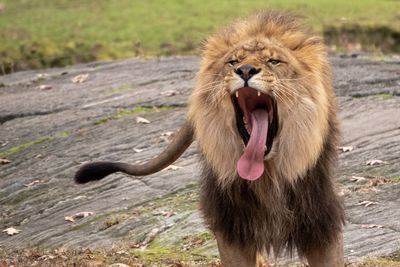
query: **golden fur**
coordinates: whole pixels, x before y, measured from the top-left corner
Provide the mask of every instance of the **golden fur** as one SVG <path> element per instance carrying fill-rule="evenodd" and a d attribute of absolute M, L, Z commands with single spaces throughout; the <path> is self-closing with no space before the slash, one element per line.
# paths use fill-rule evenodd
<path fill-rule="evenodd" d="M 236 129 L 234 110 L 230 99 L 230 95 L 239 77 L 233 75 L 233 67 L 225 64 L 228 60 L 239 59 L 242 64 L 251 64 L 263 70 L 252 86 L 275 97 L 279 111 L 279 122 L 280 128 L 272 149 L 267 158 L 265 174 L 278 178 L 284 178 L 293 182 L 304 175 L 306 171 L 316 163 L 327 134 L 329 111 L 334 108 L 335 102 L 333 97 L 330 70 L 322 40 L 301 30 L 301 26 L 297 20 L 284 14 L 267 12 L 258 14 L 245 21 L 241 21 L 213 36 L 207 42 L 203 55 L 200 70 L 197 77 L 197 83 L 189 102 L 189 118 L 194 126 L 196 139 L 207 161 L 218 175 L 221 185 L 231 184 L 236 176 L 236 164 L 245 147 Z M 273 67 L 265 63 L 270 58 L 279 59 L 285 62 Z"/>
<path fill-rule="evenodd" d="M 344 218 L 343 206 L 334 191 L 333 182 L 333 171 L 337 156 L 338 128 L 336 116 L 336 105 L 332 86 L 330 69 L 322 40 L 304 31 L 296 18 L 277 12 L 264 12 L 237 23 L 210 38 L 206 44 L 196 86 L 189 100 L 188 119 L 171 144 L 157 157 L 142 165 L 135 165 L 119 162 L 94 162 L 83 165 L 74 178 L 79 183 L 99 180 L 112 173 L 119 171 L 132 175 L 146 175 L 161 170 L 177 159 L 194 140 L 198 141 L 203 162 L 200 196 L 200 207 L 207 225 L 215 233 L 223 266 L 248 267 L 262 266 L 260 253 L 273 250 L 277 255 L 284 249 L 290 252 L 295 249 L 300 257 L 306 257 L 310 267 L 343 267 L 343 252 L 342 229 Z M 245 147 L 240 133 L 232 99 L 245 85 L 275 98 L 273 123 L 279 120 L 276 133 L 271 150 L 264 159 L 265 171 L 259 179 L 251 182 L 238 176 L 236 165 Z M 252 66 L 257 72 L 245 81 L 237 73 L 241 66 Z"/>

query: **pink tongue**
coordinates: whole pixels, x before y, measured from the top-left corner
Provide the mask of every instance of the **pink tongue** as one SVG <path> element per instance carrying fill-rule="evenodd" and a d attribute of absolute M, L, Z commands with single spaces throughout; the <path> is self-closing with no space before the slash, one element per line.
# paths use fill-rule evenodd
<path fill-rule="evenodd" d="M 237 164 L 237 170 L 240 177 L 247 180 L 256 180 L 263 174 L 264 170 L 264 154 L 266 141 L 268 130 L 268 111 L 261 109 L 257 109 L 250 113 L 251 119 L 252 131 L 251 129 L 250 139 L 247 145 L 243 154 L 240 158 Z"/>

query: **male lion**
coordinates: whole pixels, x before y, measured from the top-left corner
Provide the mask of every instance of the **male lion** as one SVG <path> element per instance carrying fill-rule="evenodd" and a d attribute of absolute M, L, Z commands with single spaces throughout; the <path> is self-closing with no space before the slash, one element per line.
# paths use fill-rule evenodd
<path fill-rule="evenodd" d="M 231 26 L 211 37 L 206 44 L 196 86 L 190 98 L 187 121 L 170 145 L 156 158 L 142 165 L 134 165 L 118 162 L 96 162 L 83 165 L 75 177 L 78 184 L 101 179 L 109 174 L 119 171 L 132 175 L 145 175 L 159 171 L 175 161 L 195 139 L 198 143 L 203 166 L 201 186 L 201 209 L 208 227 L 215 233 L 223 266 L 249 267 L 263 265 L 261 254 L 273 251 L 275 256 L 285 249 L 291 253 L 295 248 L 299 255 L 306 258 L 310 266 L 344 266 L 343 253 L 342 228 L 344 220 L 343 207 L 334 191 L 333 180 L 333 169 L 337 157 L 338 129 L 335 98 L 332 87 L 331 71 L 321 39 L 302 30 L 297 19 L 286 14 L 275 12 L 263 12 Z"/>

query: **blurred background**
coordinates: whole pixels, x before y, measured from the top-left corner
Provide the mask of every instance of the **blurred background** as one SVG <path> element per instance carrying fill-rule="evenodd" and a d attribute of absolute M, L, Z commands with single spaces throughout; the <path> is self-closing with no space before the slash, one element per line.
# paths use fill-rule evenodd
<path fill-rule="evenodd" d="M 92 61 L 117 59 L 140 56 L 145 58 L 175 55 L 199 54 L 202 42 L 207 36 L 232 20 L 239 19 L 255 11 L 268 8 L 289 10 L 298 15 L 305 16 L 307 24 L 316 32 L 324 37 L 331 53 L 355 53 L 366 52 L 380 55 L 400 53 L 400 0 L 338 0 L 334 1 L 320 0 L 228 0 L 209 1 L 187 0 L 49 0 L 0 0 L 0 75 L 27 69 L 63 66 Z"/>

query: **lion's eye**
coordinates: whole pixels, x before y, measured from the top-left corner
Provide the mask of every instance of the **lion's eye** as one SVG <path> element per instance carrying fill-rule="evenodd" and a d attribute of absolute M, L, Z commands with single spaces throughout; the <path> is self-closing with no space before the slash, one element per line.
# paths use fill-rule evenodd
<path fill-rule="evenodd" d="M 266 62 L 272 65 L 276 65 L 275 66 L 280 64 L 282 62 L 280 60 L 274 59 L 270 58 L 272 59 L 270 59 Z"/>
<path fill-rule="evenodd" d="M 226 64 L 233 66 L 238 63 L 240 62 L 236 59 L 233 59 L 228 61 L 227 60 Z"/>

